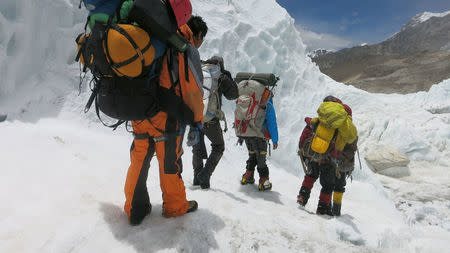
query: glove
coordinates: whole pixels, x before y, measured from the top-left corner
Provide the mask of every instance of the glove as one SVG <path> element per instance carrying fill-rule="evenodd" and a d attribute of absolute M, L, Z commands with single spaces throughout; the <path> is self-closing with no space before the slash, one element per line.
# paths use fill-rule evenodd
<path fill-rule="evenodd" d="M 244 139 L 240 137 L 239 137 L 237 142 L 241 147 L 242 145 L 244 141 Z"/>
<path fill-rule="evenodd" d="M 227 70 L 223 70 L 222 73 L 222 75 L 226 76 L 231 80 L 233 80 L 231 73 Z M 221 78 L 225 78 L 223 77 L 221 76 Z"/>
<path fill-rule="evenodd" d="M 199 143 L 200 139 L 200 132 L 202 128 L 202 124 L 198 122 L 199 123 L 194 123 L 194 126 L 191 125 L 190 128 L 187 138 L 187 146 L 193 146 Z"/>

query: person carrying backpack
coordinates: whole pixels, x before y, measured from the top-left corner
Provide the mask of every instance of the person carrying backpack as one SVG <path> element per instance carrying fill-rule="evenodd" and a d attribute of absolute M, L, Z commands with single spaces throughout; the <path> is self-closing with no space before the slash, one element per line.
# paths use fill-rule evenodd
<path fill-rule="evenodd" d="M 347 178 L 351 177 L 352 173 L 354 169 L 355 158 L 355 154 L 357 150 L 358 137 L 354 142 L 349 144 L 346 144 L 339 159 L 339 170 L 336 174 L 335 181 L 335 185 L 333 191 L 333 199 L 332 210 L 333 216 L 341 216 L 341 208 L 343 195 L 345 191 L 346 181 Z M 352 112 L 351 108 L 347 105 L 343 104 L 344 107 L 349 116 L 352 117 Z"/>
<path fill-rule="evenodd" d="M 133 130 L 135 137 L 131 149 L 131 164 L 128 170 L 125 186 L 126 197 L 125 209 L 132 224 L 139 224 L 150 211 L 150 204 L 147 191 L 146 182 L 150 161 L 155 152 L 159 162 L 160 183 L 163 197 L 163 216 L 168 217 L 179 216 L 196 210 L 198 206 L 197 201 L 187 201 L 184 183 L 181 176 L 182 170 L 182 142 L 184 131 L 184 126 L 182 121 L 164 111 L 160 111 L 154 117 L 141 121 L 133 121 Z M 203 76 L 199 70 L 200 62 L 198 51 L 193 45 L 189 45 L 187 54 L 176 53 L 172 56 L 165 55 L 159 80 L 161 87 L 170 88 L 174 82 L 179 82 L 177 87 L 183 101 L 192 113 L 191 126 L 195 127 L 202 124 L 203 118 L 203 105 L 202 90 Z M 178 61 L 178 80 L 174 80 L 174 73 L 168 70 L 174 61 Z M 175 10 L 175 14 L 190 16 L 190 8 L 184 12 Z M 187 20 L 178 23 L 179 26 L 183 25 Z M 185 39 L 189 39 L 187 35 L 183 34 Z"/>
<path fill-rule="evenodd" d="M 272 141 L 274 151 L 278 146 L 278 131 L 275 111 L 272 98 L 274 94 L 267 86 L 274 86 L 278 79 L 272 74 L 258 74 L 244 73 L 248 78 L 239 79 L 239 72 L 236 80 L 243 80 L 238 83 L 239 96 L 236 102 L 235 119 L 234 125 L 239 144 L 245 143 L 248 150 L 249 157 L 246 163 L 246 170 L 241 179 L 241 185 L 252 184 L 255 182 L 254 176 L 255 166 L 259 175 L 259 183 L 258 188 L 260 191 L 271 190 L 272 184 L 269 180 L 269 169 L 266 163 L 267 148 L 270 138 Z M 271 81 L 263 80 L 268 76 Z"/>
<path fill-rule="evenodd" d="M 356 147 L 357 133 L 356 128 L 352 122 L 351 109 L 340 100 L 332 96 L 326 96 L 318 110 L 319 117 L 315 118 L 305 117 L 306 125 L 302 132 L 299 142 L 299 149 L 298 153 L 305 171 L 305 175 L 296 201 L 302 206 L 306 205 L 309 199 L 311 190 L 316 180 L 320 177 L 320 183 L 322 187 L 316 212 L 318 214 L 333 215 L 331 204 L 332 192 L 336 190 L 335 199 L 335 203 L 340 205 L 342 199 L 342 194 L 344 190 L 345 182 L 345 178 L 352 172 L 348 168 L 349 162 L 346 158 L 350 151 Z M 340 214 L 340 206 L 339 207 L 339 216 Z M 344 151 L 346 155 L 342 155 Z"/>
<path fill-rule="evenodd" d="M 152 210 L 146 183 L 151 160 L 156 152 L 159 165 L 159 175 L 163 201 L 162 210 L 163 217 L 180 216 L 198 209 L 198 204 L 195 200 L 187 201 L 182 175 L 182 142 L 186 125 L 201 126 L 203 119 L 203 79 L 199 54 L 196 48 L 188 42 L 189 38 L 186 34 L 180 35 L 176 31 L 188 22 L 192 12 L 190 0 L 170 0 L 166 1 L 154 0 L 82 0 L 89 13 L 87 24 L 91 30 L 79 35 L 76 40 L 79 52 L 77 58 L 84 66 L 83 71 L 90 70 L 93 76 L 93 84 L 92 93 L 86 106 L 86 113 L 94 101 L 98 117 L 100 111 L 109 116 L 120 121 L 110 127 L 116 128 L 124 122 L 131 121 L 134 139 L 130 149 L 130 162 L 124 187 L 125 199 L 124 209 L 131 225 L 139 225 Z"/>
<path fill-rule="evenodd" d="M 192 16 L 187 23 L 179 28 L 179 33 L 187 40 L 197 49 L 203 44 L 204 38 L 206 36 L 208 29 L 207 25 L 204 21 L 201 16 Z M 189 146 L 193 146 L 198 143 L 203 125 L 201 124 L 195 124 L 190 126 L 190 129 L 187 138 L 188 139 L 187 144 Z M 198 65 L 196 70 L 201 73 L 202 73 L 201 65 Z M 203 84 L 202 86 L 202 92 L 203 90 Z"/>
<path fill-rule="evenodd" d="M 231 76 L 230 72 L 224 69 L 224 65 L 223 58 L 218 56 L 214 56 L 203 63 L 203 71 L 211 77 L 205 79 L 204 88 L 206 93 L 208 94 L 206 98 L 208 102 L 205 106 L 204 121 L 199 143 L 193 146 L 193 157 L 192 161 L 194 173 L 193 185 L 200 185 L 202 189 L 206 189 L 210 188 L 210 178 L 221 158 L 225 149 L 225 146 L 220 121 L 225 121 L 225 132 L 227 129 L 225 115 L 221 109 L 222 105 L 222 95 L 229 100 L 235 100 L 238 96 L 238 90 L 237 85 Z M 211 153 L 207 157 L 204 141 L 204 135 L 211 141 Z M 210 81 L 208 86 L 206 79 Z M 203 165 L 203 159 L 207 160 Z"/>

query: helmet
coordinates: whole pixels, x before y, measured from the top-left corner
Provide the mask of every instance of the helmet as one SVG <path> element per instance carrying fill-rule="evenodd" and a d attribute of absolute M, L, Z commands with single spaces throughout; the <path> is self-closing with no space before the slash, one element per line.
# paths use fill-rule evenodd
<path fill-rule="evenodd" d="M 341 103 L 343 102 L 339 99 L 333 96 L 329 95 L 330 96 L 326 96 L 323 101 L 324 102 L 335 102 L 343 104 Z"/>
<path fill-rule="evenodd" d="M 189 0 L 170 0 L 167 2 L 169 2 L 173 11 L 178 27 L 180 27 L 185 24 L 186 24 L 189 19 L 190 19 L 192 12 L 192 8 L 191 4 Z"/>

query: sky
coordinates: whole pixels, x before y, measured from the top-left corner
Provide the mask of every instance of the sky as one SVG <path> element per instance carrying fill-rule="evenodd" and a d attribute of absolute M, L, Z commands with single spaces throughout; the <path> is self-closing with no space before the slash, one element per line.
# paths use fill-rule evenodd
<path fill-rule="evenodd" d="M 336 1 L 332 0 L 315 1 L 303 0 L 276 0 L 280 5 L 284 7 L 295 20 L 300 31 L 304 32 L 304 42 L 311 47 L 338 48 L 347 47 L 357 45 L 364 43 L 374 44 L 383 41 L 399 31 L 403 25 L 416 15 L 425 11 L 439 13 L 450 10 L 450 1 L 446 0 L 383 0 L 371 1 L 349 0 Z"/>

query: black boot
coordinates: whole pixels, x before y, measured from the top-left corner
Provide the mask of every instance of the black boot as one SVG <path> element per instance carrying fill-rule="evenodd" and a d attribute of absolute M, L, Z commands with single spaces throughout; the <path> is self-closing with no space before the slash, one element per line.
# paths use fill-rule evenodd
<path fill-rule="evenodd" d="M 334 216 L 340 216 L 341 214 L 341 204 L 333 203 L 332 210 L 333 217 Z"/>
<path fill-rule="evenodd" d="M 152 210 L 152 206 L 150 203 L 148 207 L 146 207 L 138 209 L 133 208 L 130 212 L 129 223 L 134 226 L 139 225 L 148 214 L 150 214 L 151 210 Z"/>
<path fill-rule="evenodd" d="M 210 187 L 210 175 L 211 177 L 210 170 L 206 167 L 201 170 L 200 171 L 197 175 L 197 179 L 202 189 L 209 189 Z"/>
<path fill-rule="evenodd" d="M 326 215 L 333 216 L 332 210 L 331 209 L 331 205 L 323 202 L 319 202 L 318 205 L 316 212 L 316 214 L 322 215 Z"/>
<path fill-rule="evenodd" d="M 200 183 L 198 179 L 198 174 L 201 169 L 194 169 L 194 172 L 193 185 L 196 186 L 200 185 Z"/>
<path fill-rule="evenodd" d="M 192 200 L 188 201 L 189 206 L 188 207 L 187 213 L 190 213 L 196 211 L 198 208 L 198 204 L 195 200 Z"/>
<path fill-rule="evenodd" d="M 304 186 L 302 186 L 297 197 L 297 201 L 301 206 L 305 206 L 307 203 L 309 199 L 310 195 L 310 189 Z"/>

